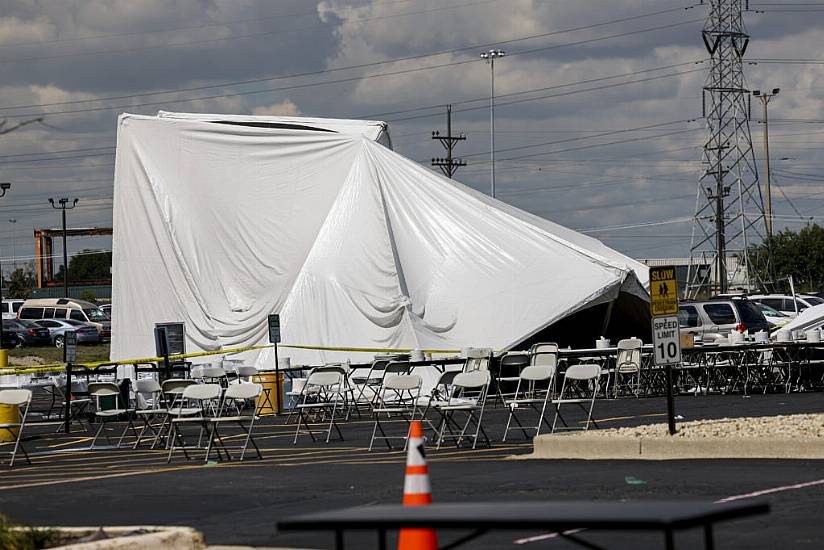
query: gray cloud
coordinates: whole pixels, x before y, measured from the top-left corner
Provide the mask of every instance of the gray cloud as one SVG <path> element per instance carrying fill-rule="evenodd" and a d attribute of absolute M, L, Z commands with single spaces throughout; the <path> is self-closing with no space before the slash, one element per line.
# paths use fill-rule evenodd
<path fill-rule="evenodd" d="M 513 0 L 505 3 L 480 0 L 341 0 L 268 2 L 261 0 L 181 0 L 177 2 L 116 0 L 66 0 L 59 2 L 6 0 L 0 20 L 0 107 L 79 101 L 84 103 L 0 110 L 0 116 L 76 110 L 87 112 L 46 115 L 46 121 L 0 138 L 0 180 L 15 182 L 13 192 L 0 201 L 0 256 L 10 256 L 9 216 L 16 218 L 16 255 L 33 254 L 30 230 L 58 220 L 46 201 L 49 196 L 80 196 L 82 202 L 71 218 L 78 225 L 110 225 L 115 120 L 119 112 L 153 113 L 159 109 L 208 112 L 274 113 L 345 117 L 387 114 L 397 151 L 422 162 L 442 152 L 429 131 L 444 128 L 443 108 L 414 109 L 455 103 L 454 125 L 469 135 L 459 150 L 471 164 L 458 172 L 458 179 L 478 189 L 489 189 L 488 66 L 477 57 L 481 45 L 500 42 L 509 55 L 496 64 L 498 185 L 500 199 L 575 228 L 594 229 L 663 221 L 663 225 L 593 232 L 618 249 L 638 257 L 687 254 L 691 224 L 677 221 L 692 215 L 704 130 L 699 117 L 706 64 L 653 69 L 707 58 L 700 40 L 701 21 L 707 10 L 682 1 L 604 0 Z M 759 64 L 746 65 L 747 81 L 754 87 L 782 87 L 782 94 L 771 106 L 772 152 L 776 160 L 776 210 L 782 222 L 797 224 L 797 215 L 783 196 L 790 197 L 804 217 L 821 215 L 824 205 L 808 175 L 820 172 L 817 156 L 824 130 L 808 121 L 824 120 L 818 92 L 823 88 L 821 65 Z M 824 14 L 767 13 L 745 16 L 752 39 L 748 58 L 824 59 L 821 31 Z M 222 84 L 371 64 L 376 65 L 237 85 Z M 111 100 L 101 98 L 214 85 L 207 89 Z M 761 126 L 753 120 L 753 136 L 761 170 Z M 624 131 L 674 121 L 673 125 Z M 80 240 L 71 249 L 91 244 Z"/>

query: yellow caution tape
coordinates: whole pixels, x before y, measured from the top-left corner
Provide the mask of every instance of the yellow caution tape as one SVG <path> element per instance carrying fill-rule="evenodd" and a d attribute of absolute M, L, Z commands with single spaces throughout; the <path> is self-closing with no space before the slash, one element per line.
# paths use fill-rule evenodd
<path fill-rule="evenodd" d="M 329 351 L 377 353 L 407 353 L 413 351 L 413 348 L 379 348 L 357 347 L 321 346 L 278 344 L 279 348 L 284 348 Z M 0 375 L 29 374 L 47 372 L 57 372 L 66 370 L 65 364 L 59 364 L 34 365 L 22 367 L 11 367 L 0 369 Z M 151 363 L 163 361 L 164 357 L 149 357 L 145 358 L 114 361 L 105 361 L 78 363 L 72 363 L 73 368 L 95 369 L 104 366 L 132 365 L 140 363 Z M 271 345 L 242 347 L 169 356 L 169 360 L 177 360 L 215 355 L 234 354 L 249 351 L 270 348 L 274 346 Z M 450 349 L 423 349 L 423 353 L 444 354 L 451 354 L 460 353 L 462 350 Z"/>
<path fill-rule="evenodd" d="M 79 368 L 92 369 L 104 366 L 133 365 L 139 363 L 152 363 L 165 360 L 163 357 L 152 357 L 117 361 L 104 361 L 80 363 L 72 363 L 73 368 Z M 65 370 L 66 364 L 48 364 L 46 365 L 34 365 L 21 367 L 0 369 L 0 375 L 29 374 L 43 372 L 55 372 Z M 252 350 L 263 349 L 273 347 L 270 345 L 264 346 L 255 346 L 209 351 L 187 354 L 173 355 L 169 356 L 169 360 L 176 360 L 213 355 L 233 354 Z"/>
<path fill-rule="evenodd" d="M 319 346 L 299 345 L 279 344 L 278 348 L 289 348 L 315 350 L 330 351 L 364 352 L 375 353 L 407 353 L 413 351 L 413 348 L 377 348 L 343 347 L 329 347 Z M 422 352 L 429 353 L 460 353 L 462 350 L 448 349 L 423 349 Z"/>

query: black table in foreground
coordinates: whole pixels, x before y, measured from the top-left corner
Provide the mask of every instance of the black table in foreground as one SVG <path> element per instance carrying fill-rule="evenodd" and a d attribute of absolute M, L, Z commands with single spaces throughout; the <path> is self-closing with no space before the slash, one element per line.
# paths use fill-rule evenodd
<path fill-rule="evenodd" d="M 559 536 L 585 547 L 596 549 L 601 548 L 579 537 L 573 530 L 660 531 L 664 532 L 664 544 L 668 550 L 674 548 L 674 531 L 700 527 L 704 529 L 705 548 L 712 550 L 714 546 L 712 527 L 715 523 L 769 513 L 769 504 L 761 502 L 736 502 L 723 504 L 683 501 L 596 502 L 588 501 L 527 501 L 517 502 L 438 503 L 426 506 L 381 505 L 358 507 L 298 516 L 278 521 L 277 528 L 281 531 L 327 530 L 335 532 L 335 547 L 342 550 L 344 541 L 343 534 L 349 530 L 377 530 L 379 548 L 386 549 L 386 531 L 407 527 L 415 528 L 470 529 L 471 533 L 442 548 L 452 548 L 469 541 L 491 530 L 525 530 L 538 529 L 557 532 Z"/>

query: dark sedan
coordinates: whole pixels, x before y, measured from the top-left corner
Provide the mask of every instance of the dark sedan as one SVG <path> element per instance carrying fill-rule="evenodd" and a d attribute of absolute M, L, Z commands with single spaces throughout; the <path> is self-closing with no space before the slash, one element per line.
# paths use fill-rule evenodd
<path fill-rule="evenodd" d="M 49 330 L 30 321 L 24 320 L 3 320 L 3 326 L 4 332 L 8 331 L 16 334 L 18 345 L 27 346 L 47 346 L 52 344 L 51 337 Z"/>
<path fill-rule="evenodd" d="M 2 349 L 12 349 L 18 347 L 18 341 L 17 334 L 6 329 L 4 325 L 4 330 L 2 336 Z"/>

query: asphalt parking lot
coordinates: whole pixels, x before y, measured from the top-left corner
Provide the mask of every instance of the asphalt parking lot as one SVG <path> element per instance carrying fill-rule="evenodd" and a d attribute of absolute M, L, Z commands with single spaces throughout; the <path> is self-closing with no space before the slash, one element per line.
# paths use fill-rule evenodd
<path fill-rule="evenodd" d="M 265 457 L 242 462 L 188 461 L 178 452 L 168 465 L 164 450 L 130 449 L 87 450 L 89 435 L 76 433 L 71 436 L 50 433 L 55 426 L 33 425 L 31 432 L 38 438 L 27 443 L 34 464 L 0 468 L 0 510 L 17 521 L 39 525 L 171 524 L 192 526 L 202 531 L 210 544 L 276 545 L 311 548 L 332 548 L 334 539 L 327 533 L 276 533 L 277 519 L 291 515 L 351 506 L 401 502 L 405 453 L 378 447 L 371 453 L 366 450 L 372 423 L 364 418 L 342 424 L 345 441 L 326 444 L 303 437 L 292 445 L 293 426 L 283 426 L 284 419 L 269 417 L 254 432 Z M 730 497 L 764 499 L 772 505 L 771 515 L 720 525 L 716 535 L 717 548 L 824 548 L 824 536 L 818 522 L 824 502 L 824 461 L 730 460 L 698 461 L 640 461 L 512 460 L 507 457 L 530 452 L 532 443 L 515 434 L 513 441 L 499 442 L 506 413 L 493 408 L 485 421 L 494 444 L 489 450 L 447 447 L 428 453 L 434 500 L 442 503 L 490 500 L 627 500 L 694 499 L 714 501 Z M 680 397 L 676 412 L 688 419 L 823 412 L 824 398 L 820 393 L 788 395 Z M 659 398 L 599 401 L 595 413 L 604 428 L 664 421 L 665 402 Z M 569 542 L 541 532 L 497 532 L 472 542 L 467 548 L 573 548 Z M 610 548 L 664 547 L 660 534 L 580 533 L 587 541 Z M 699 533 L 683 533 L 676 538 L 676 548 L 692 548 L 700 542 Z M 376 548 L 374 537 L 351 536 L 352 548 Z M 442 545 L 460 533 L 441 533 Z M 237 445 L 239 433 L 228 436 Z"/>

